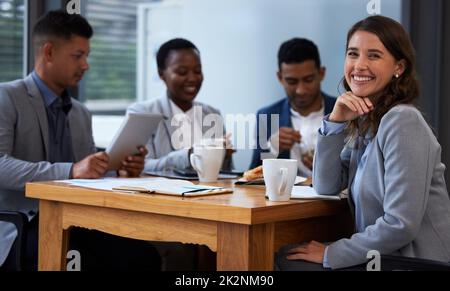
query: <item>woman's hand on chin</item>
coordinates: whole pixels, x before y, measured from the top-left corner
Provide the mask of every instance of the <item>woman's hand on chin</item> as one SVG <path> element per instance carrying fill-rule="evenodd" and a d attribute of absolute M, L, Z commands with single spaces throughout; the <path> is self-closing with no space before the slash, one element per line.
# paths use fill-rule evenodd
<path fill-rule="evenodd" d="M 329 121 L 333 122 L 340 123 L 351 121 L 359 117 L 367 114 L 371 112 L 374 108 L 374 106 L 370 99 L 366 97 L 362 98 L 355 95 L 350 91 L 343 94 L 337 98 L 334 108 L 332 112 L 329 117 Z"/>

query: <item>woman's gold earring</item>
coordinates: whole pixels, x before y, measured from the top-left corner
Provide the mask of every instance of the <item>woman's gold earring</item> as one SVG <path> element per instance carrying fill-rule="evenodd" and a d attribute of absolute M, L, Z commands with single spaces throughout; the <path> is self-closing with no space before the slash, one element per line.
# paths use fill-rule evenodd
<path fill-rule="evenodd" d="M 398 80 L 399 77 L 399 74 L 395 74 L 395 76 Z"/>

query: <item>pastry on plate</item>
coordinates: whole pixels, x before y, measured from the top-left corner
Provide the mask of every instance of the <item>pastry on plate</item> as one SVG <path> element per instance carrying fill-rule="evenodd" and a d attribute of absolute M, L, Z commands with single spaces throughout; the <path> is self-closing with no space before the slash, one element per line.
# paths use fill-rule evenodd
<path fill-rule="evenodd" d="M 245 172 L 243 176 L 245 180 L 250 181 L 261 179 L 263 179 L 263 170 L 262 166 L 258 166 L 258 167 L 251 169 Z"/>

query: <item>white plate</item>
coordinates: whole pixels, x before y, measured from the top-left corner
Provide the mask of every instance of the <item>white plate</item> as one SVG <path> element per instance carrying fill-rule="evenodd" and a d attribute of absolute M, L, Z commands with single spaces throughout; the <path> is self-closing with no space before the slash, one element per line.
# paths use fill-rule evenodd
<path fill-rule="evenodd" d="M 297 176 L 295 180 L 294 184 L 298 184 L 306 181 L 307 179 L 307 178 L 299 176 Z M 242 183 L 250 182 L 248 181 L 244 178 L 243 177 L 239 179 L 238 182 L 244 182 Z M 254 182 L 258 182 L 256 181 L 263 182 L 263 179 L 258 179 L 256 180 L 252 181 Z"/>
<path fill-rule="evenodd" d="M 295 183 L 293 184 L 298 184 L 306 181 L 307 179 L 307 178 L 299 176 L 297 176 L 295 180 Z"/>

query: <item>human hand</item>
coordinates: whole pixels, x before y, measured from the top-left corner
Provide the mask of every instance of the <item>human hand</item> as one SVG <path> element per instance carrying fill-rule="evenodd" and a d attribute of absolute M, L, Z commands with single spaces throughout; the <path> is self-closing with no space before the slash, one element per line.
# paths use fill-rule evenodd
<path fill-rule="evenodd" d="M 325 248 L 326 250 L 326 245 L 323 244 L 316 241 L 311 241 L 310 243 L 306 243 L 292 249 L 287 252 L 289 254 L 287 257 L 288 260 L 302 260 L 316 263 L 321 264 L 323 263 Z"/>
<path fill-rule="evenodd" d="M 144 168 L 145 162 L 145 158 L 148 153 L 148 150 L 144 147 L 142 146 L 138 148 L 139 152 L 140 153 L 132 156 L 130 156 L 126 157 L 122 163 L 121 167 L 118 171 L 120 177 L 139 177 L 142 172 Z"/>
<path fill-rule="evenodd" d="M 313 150 L 311 151 L 306 153 L 302 155 L 301 160 L 302 158 L 302 162 L 308 169 L 312 170 L 313 164 L 314 151 Z"/>
<path fill-rule="evenodd" d="M 229 159 L 236 151 L 233 146 L 232 142 L 231 141 L 231 133 L 229 133 L 224 136 L 224 146 L 226 150 L 225 157 L 225 159 Z"/>
<path fill-rule="evenodd" d="M 337 98 L 335 105 L 332 112 L 329 117 L 329 121 L 334 122 L 341 123 L 354 120 L 359 117 L 367 114 L 373 110 L 374 106 L 369 98 L 362 98 L 355 95 L 350 91 L 343 94 Z"/>
<path fill-rule="evenodd" d="M 301 141 L 301 137 L 300 132 L 293 129 L 294 128 L 283 127 L 281 129 L 270 138 L 271 145 L 280 152 L 287 150 L 291 150 L 295 143 L 300 143 Z"/>
<path fill-rule="evenodd" d="M 105 152 L 98 152 L 98 153 L 90 155 L 81 161 L 74 164 L 72 168 L 72 175 L 71 175 L 73 179 L 96 179 L 104 176 L 104 175 L 108 169 L 108 165 L 109 157 Z"/>

